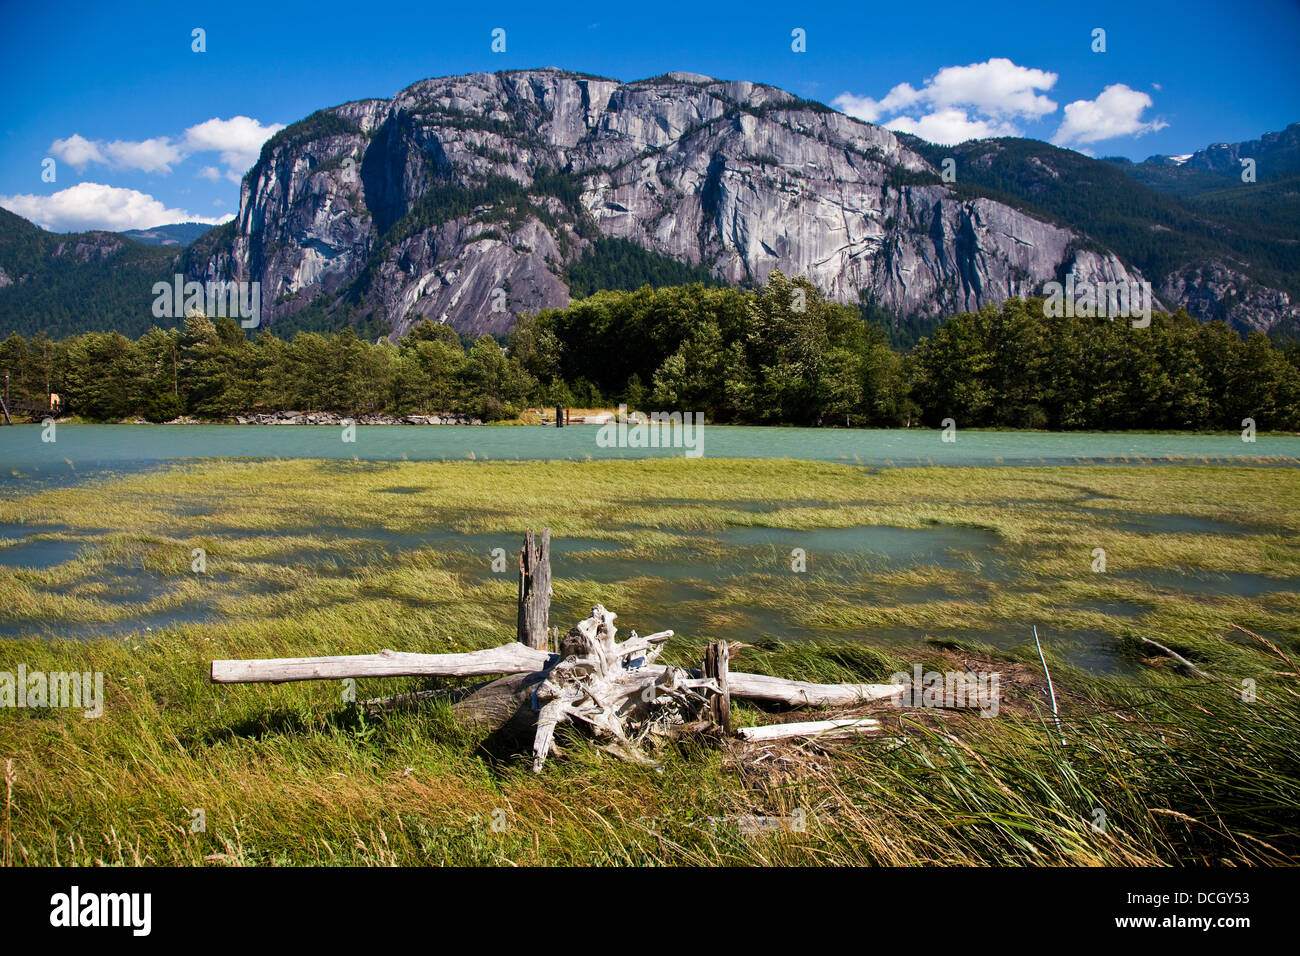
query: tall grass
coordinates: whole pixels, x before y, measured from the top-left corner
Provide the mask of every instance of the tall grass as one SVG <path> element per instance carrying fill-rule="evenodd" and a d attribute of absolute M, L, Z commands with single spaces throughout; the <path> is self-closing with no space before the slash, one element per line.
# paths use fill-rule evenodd
<path fill-rule="evenodd" d="M 19 865 L 496 864 L 1275 864 L 1300 862 L 1300 770 L 1298 766 L 1300 595 L 1184 593 L 1087 568 L 1094 541 L 1106 546 L 1115 570 L 1184 567 L 1297 577 L 1300 491 L 1284 469 L 928 469 L 876 473 L 819 463 L 659 461 L 544 464 L 217 463 L 0 501 L 0 520 L 59 522 L 94 541 L 75 562 L 0 576 L 0 620 L 93 626 L 136 612 L 111 599 L 112 576 L 129 565 L 158 581 L 150 611 L 202 599 L 218 612 L 211 620 L 82 641 L 37 637 L 0 641 L 0 670 L 102 670 L 107 687 L 104 716 L 90 721 L 68 710 L 0 711 L 0 758 L 12 758 L 15 776 L 6 792 L 6 858 Z M 206 681 L 211 659 L 373 652 L 383 647 L 434 652 L 498 645 L 513 636 L 514 581 L 476 563 L 425 549 L 383 555 L 323 532 L 321 527 L 452 528 L 516 544 L 517 529 L 549 523 L 559 536 L 603 538 L 621 549 L 570 563 L 555 584 L 555 623 L 600 598 L 629 626 L 675 626 L 675 615 L 693 615 L 666 652 L 675 663 L 696 664 L 709 638 L 745 641 L 733 668 L 820 681 L 877 681 L 913 665 L 1003 671 L 1006 702 L 995 720 L 962 713 L 885 711 L 884 735 L 820 748 L 684 741 L 659 750 L 660 770 L 624 764 L 572 734 L 542 775 L 455 721 L 443 704 L 370 716 L 332 683 L 214 687 Z M 922 528 L 932 521 L 990 529 L 1001 543 L 962 566 L 881 567 L 845 558 L 803 577 L 766 565 L 732 580 L 680 580 L 672 575 L 600 576 L 609 559 L 669 567 L 685 547 L 731 562 L 736 553 L 710 542 L 716 529 L 748 523 L 799 529 L 877 524 Z M 1116 520 L 1169 510 L 1250 525 L 1256 534 L 1133 533 Z M 1098 676 L 1074 658 L 1064 636 L 1071 628 L 1111 634 L 1114 673 Z M 1045 649 L 1060 700 L 1066 744 L 1054 731 L 1027 622 L 1055 624 Z M 454 682 L 359 681 L 359 700 Z M 1204 681 L 1142 643 L 1157 638 L 1215 677 Z M 742 724 L 787 719 L 789 715 L 737 704 Z M 190 548 L 207 546 L 210 576 L 189 572 Z M 391 485 L 420 486 L 418 494 L 381 495 Z M 211 503 L 211 515 L 184 513 L 197 500 Z M 678 600 L 678 587 L 696 588 L 704 596 Z M 791 641 L 784 627 L 819 636 Z"/>

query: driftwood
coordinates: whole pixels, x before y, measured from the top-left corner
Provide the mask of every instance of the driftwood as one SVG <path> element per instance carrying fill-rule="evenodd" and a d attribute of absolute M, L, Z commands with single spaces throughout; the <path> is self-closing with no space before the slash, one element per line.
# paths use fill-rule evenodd
<path fill-rule="evenodd" d="M 419 691 L 364 703 L 372 711 L 414 705 L 430 699 L 448 700 L 456 717 L 509 741 L 531 737 L 534 769 L 540 771 L 555 746 L 556 728 L 565 722 L 581 726 L 606 748 L 627 759 L 649 762 L 641 747 L 653 738 L 691 733 L 731 734 L 731 700 L 738 699 L 790 706 L 851 706 L 870 703 L 904 706 L 907 687 L 903 684 L 822 684 L 730 671 L 731 646 L 721 641 L 709 645 L 700 671 L 655 663 L 673 631 L 616 641 L 615 614 L 599 605 L 552 646 L 547 634 L 551 593 L 549 528 L 536 545 L 530 530 L 521 549 L 517 643 L 478 651 L 444 654 L 416 654 L 386 650 L 371 655 L 253 660 L 217 660 L 210 663 L 213 683 L 280 682 L 375 677 L 429 676 L 454 677 L 496 676 L 494 680 L 467 688 Z M 871 717 L 744 728 L 736 736 L 749 741 L 768 741 L 799 737 L 839 737 L 879 730 L 880 722 Z"/>
<path fill-rule="evenodd" d="M 465 677 L 510 674 L 528 674 L 541 671 L 558 656 L 515 643 L 473 652 L 445 654 L 416 654 L 384 650 L 377 654 L 330 657 L 236 660 L 214 660 L 211 664 L 211 682 L 223 684 L 244 683 L 276 683 L 307 680 L 335 680 L 347 678 L 419 676 Z M 901 684 L 821 684 L 732 671 L 726 675 L 730 698 L 795 706 L 850 706 L 865 703 L 900 703 L 906 687 Z M 645 674 L 660 677 L 670 668 L 664 666 L 644 664 Z M 673 634 L 669 631 L 639 640 L 665 639 Z M 701 671 L 685 671 L 692 678 L 703 676 Z"/>
<path fill-rule="evenodd" d="M 412 654 L 385 650 L 378 654 L 334 657 L 212 661 L 210 674 L 214 683 L 278 682 L 369 677 L 420 676 L 461 677 L 507 675 L 473 688 L 447 691 L 420 691 L 364 703 L 369 710 L 391 709 L 439 698 L 450 699 L 452 712 L 476 728 L 516 738 L 531 733 L 534 769 L 539 771 L 555 749 L 555 729 L 564 722 L 581 725 L 608 750 L 627 759 L 649 763 L 641 748 L 650 738 L 696 732 L 730 733 L 730 701 L 735 698 L 798 706 L 854 705 L 869 702 L 901 704 L 905 688 L 902 684 L 818 684 L 730 671 L 727 642 L 710 644 L 701 671 L 655 663 L 672 634 L 670 630 L 617 642 L 614 613 L 597 604 L 589 618 L 577 624 L 560 641 L 558 655 L 516 643 L 479 651 L 447 654 Z M 860 719 L 778 725 L 740 730 L 742 740 L 767 741 L 798 736 L 842 736 L 879 729 L 879 721 Z"/>
<path fill-rule="evenodd" d="M 852 706 L 865 703 L 887 703 L 901 705 L 906 686 L 902 684 L 820 684 L 731 671 L 729 678 L 730 697 L 791 706 Z"/>
<path fill-rule="evenodd" d="M 1213 676 L 1199 668 L 1185 657 L 1164 645 L 1146 637 L 1141 637 L 1142 641 L 1153 646 L 1181 663 L 1188 668 L 1190 672 L 1197 676 L 1209 679 L 1214 679 Z"/>
<path fill-rule="evenodd" d="M 711 699 L 720 693 L 714 679 L 693 677 L 684 669 L 672 667 L 649 667 L 673 632 L 667 631 L 641 638 L 633 631 L 627 642 L 616 642 L 615 614 L 596 604 L 590 617 L 570 630 L 561 643 L 559 659 L 545 670 L 534 694 L 538 710 L 533 748 L 534 770 L 539 772 L 551 751 L 555 729 L 562 722 L 581 722 L 612 751 L 631 760 L 646 761 L 638 746 L 650 733 L 666 733 L 669 726 L 692 723 L 711 710 Z"/>
<path fill-rule="evenodd" d="M 537 650 L 515 643 L 485 650 L 447 654 L 416 654 L 385 650 L 373 655 L 253 660 L 214 660 L 211 665 L 212 683 L 284 682 L 307 680 L 374 677 L 425 676 L 465 677 L 536 672 L 546 666 L 552 655 L 544 650 Z"/>
<path fill-rule="evenodd" d="M 767 742 L 798 737 L 810 737 L 823 738 L 849 736 L 854 734 L 875 732 L 881 730 L 881 722 L 874 718 L 859 718 L 804 722 L 798 722 L 743 728 L 737 732 L 743 739 L 753 742 Z"/>

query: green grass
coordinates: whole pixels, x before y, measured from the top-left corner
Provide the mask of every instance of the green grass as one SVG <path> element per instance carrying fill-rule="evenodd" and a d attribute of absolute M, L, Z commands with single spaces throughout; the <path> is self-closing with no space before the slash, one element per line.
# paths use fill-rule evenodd
<path fill-rule="evenodd" d="M 9 569 L 0 577 L 0 625 L 34 629 L 34 636 L 0 641 L 0 670 L 102 670 L 108 696 L 100 719 L 62 710 L 0 710 L 0 757 L 13 756 L 12 862 L 24 864 L 413 864 L 436 863 L 1014 864 L 1293 863 L 1300 859 L 1297 651 L 1300 647 L 1300 484 L 1290 469 L 1237 467 L 928 468 L 877 471 L 804 461 L 657 460 L 578 463 L 211 462 L 0 501 L 0 522 L 67 526 L 45 537 L 85 541 L 80 557 L 47 570 Z M 566 627 L 598 601 L 619 612 L 621 629 L 677 629 L 666 658 L 695 665 L 708 639 L 747 642 L 734 668 L 820 681 L 879 680 L 913 665 L 1002 671 L 1006 705 L 995 720 L 966 713 L 888 715 L 889 741 L 863 740 L 819 751 L 788 747 L 769 760 L 739 745 L 674 744 L 660 753 L 660 771 L 623 764 L 575 736 L 539 777 L 521 760 L 490 752 L 441 705 L 375 717 L 344 701 L 339 683 L 212 687 L 205 678 L 211 659 L 466 649 L 502 644 L 514 636 L 514 573 L 492 574 L 488 546 L 499 541 L 511 570 L 522 528 L 549 526 L 556 539 L 600 539 L 615 549 L 558 559 L 552 621 Z M 994 544 L 961 552 L 950 565 L 809 552 L 809 573 L 793 574 L 784 550 L 728 546 L 725 530 L 750 525 L 801 532 L 867 526 L 982 529 Z M 1256 596 L 1167 587 L 1148 576 L 1176 569 L 1208 575 L 1254 574 L 1285 582 Z M 377 528 L 394 537 L 449 529 L 482 537 L 474 553 L 365 543 Z M 1039 625 L 1060 703 L 1066 744 L 1056 738 L 1030 627 Z M 95 629 L 199 608 L 205 620 L 98 638 Z M 1136 530 L 1125 525 L 1172 513 L 1227 524 L 1211 532 Z M 439 685 L 429 680 L 365 680 L 356 689 L 360 699 Z M 747 836 L 736 823 L 753 816 L 806 820 L 806 827 Z M 1217 678 L 1201 681 L 1139 640 L 1144 635 L 1171 647 Z M 787 719 L 783 714 L 738 705 L 742 724 Z M 206 549 L 207 574 L 191 572 L 192 549 Z M 1091 571 L 1093 548 L 1107 550 L 1107 573 Z M 206 812 L 206 833 L 190 832 L 193 809 Z M 73 627 L 90 633 L 86 641 L 51 638 Z M 123 601 L 123 579 L 150 585 Z M 1256 700 L 1243 700 L 1243 680 L 1255 681 Z"/>

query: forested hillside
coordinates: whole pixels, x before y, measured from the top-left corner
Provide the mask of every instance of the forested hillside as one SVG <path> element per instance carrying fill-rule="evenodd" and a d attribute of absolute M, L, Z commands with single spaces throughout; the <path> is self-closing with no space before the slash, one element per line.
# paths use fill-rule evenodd
<path fill-rule="evenodd" d="M 55 339 L 92 329 L 111 329 L 132 337 L 140 336 L 156 322 L 151 313 L 153 283 L 171 280 L 177 258 L 176 249 L 141 243 L 112 232 L 57 234 L 44 231 L 22 218 L 0 208 L 0 330 L 31 336 L 42 334 Z"/>

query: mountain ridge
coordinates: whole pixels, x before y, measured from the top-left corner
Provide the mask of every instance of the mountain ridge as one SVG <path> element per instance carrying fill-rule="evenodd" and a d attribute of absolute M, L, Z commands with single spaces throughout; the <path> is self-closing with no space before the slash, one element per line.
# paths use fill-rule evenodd
<path fill-rule="evenodd" d="M 598 237 L 629 240 L 666 257 L 706 268 L 733 286 L 761 283 L 772 269 L 808 276 L 838 302 L 868 300 L 894 313 L 951 313 L 1031 292 L 1071 267 L 1086 278 L 1121 281 L 1137 278 L 1115 257 L 1085 249 L 1081 237 L 990 200 L 959 201 L 930 164 L 887 131 L 763 84 L 676 74 L 625 84 L 549 69 L 422 80 L 388 100 L 366 99 L 323 110 L 275 134 L 244 181 L 236 231 L 203 262 L 190 261 L 205 278 L 260 278 L 275 321 L 332 295 L 323 310 L 355 319 L 379 315 L 399 335 L 422 318 L 448 321 L 462 333 L 503 333 L 516 313 L 567 304 L 564 269 Z M 492 226 L 508 224 L 509 240 L 493 238 Z"/>
<path fill-rule="evenodd" d="M 591 291 L 616 271 L 627 276 L 705 277 L 743 288 L 762 283 L 772 270 L 807 276 L 834 301 L 853 303 L 899 330 L 904 342 L 957 312 L 1035 293 L 1068 272 L 1092 281 L 1151 281 L 1160 307 L 1186 306 L 1198 319 L 1223 318 L 1241 331 L 1297 326 L 1300 267 L 1287 210 L 1300 210 L 1287 180 L 1270 180 L 1253 191 L 1206 190 L 1196 203 L 1145 186 L 1116 160 L 1096 160 L 1029 139 L 980 140 L 945 148 L 868 124 L 771 86 L 677 71 L 629 83 L 551 68 L 422 79 L 391 97 L 359 99 L 315 112 L 270 136 L 241 185 L 240 214 L 156 263 L 165 279 L 174 267 L 191 279 L 261 281 L 264 320 L 280 329 L 356 327 L 396 338 L 425 318 L 448 323 L 462 336 L 508 333 L 516 314 L 565 306 L 574 291 Z M 0 245 L 0 324 L 15 314 L 18 289 Z M 957 159 L 956 182 L 945 182 L 941 170 L 947 158 Z M 142 314 L 152 298 L 138 289 Z"/>

